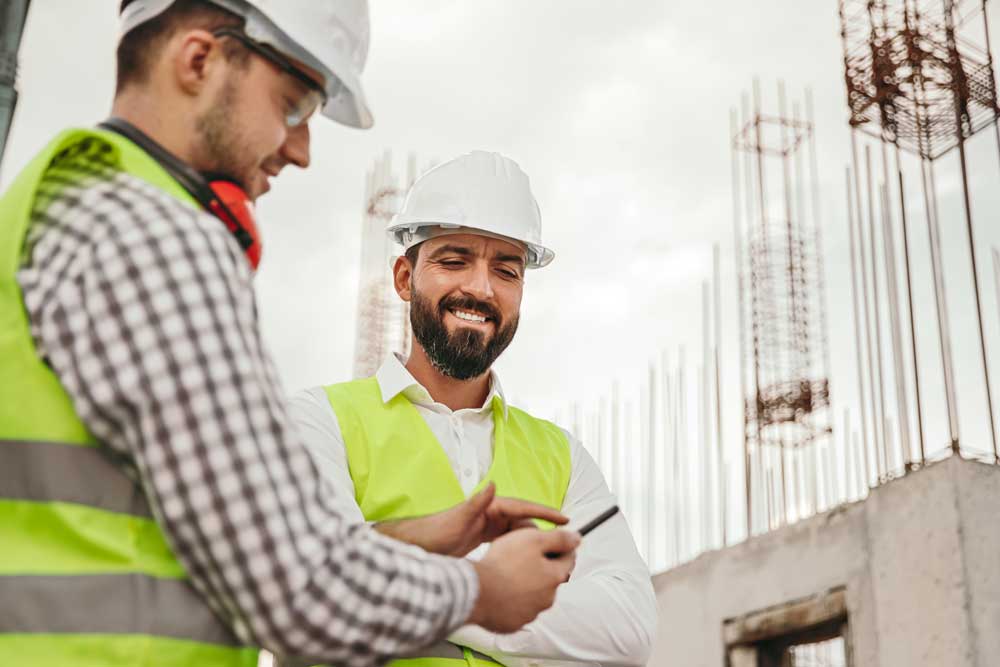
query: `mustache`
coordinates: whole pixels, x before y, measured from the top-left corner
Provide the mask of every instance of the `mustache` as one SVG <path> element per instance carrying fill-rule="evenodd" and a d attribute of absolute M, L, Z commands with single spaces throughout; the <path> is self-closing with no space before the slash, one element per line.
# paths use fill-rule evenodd
<path fill-rule="evenodd" d="M 487 302 L 481 301 L 469 296 L 456 296 L 445 297 L 439 304 L 439 309 L 442 315 L 447 310 L 464 310 L 476 312 L 499 324 L 502 319 L 498 310 L 491 304 Z"/>

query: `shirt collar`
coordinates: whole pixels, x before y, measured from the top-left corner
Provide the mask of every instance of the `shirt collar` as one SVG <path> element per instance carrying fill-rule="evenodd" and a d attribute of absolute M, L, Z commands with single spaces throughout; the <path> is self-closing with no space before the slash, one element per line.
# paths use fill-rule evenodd
<path fill-rule="evenodd" d="M 414 403 L 430 403 L 434 402 L 429 393 L 423 386 L 419 384 L 406 368 L 402 357 L 396 353 L 389 355 L 378 370 L 375 377 L 378 384 L 383 402 L 387 403 L 401 393 Z M 508 407 L 502 387 L 496 372 L 491 369 L 490 374 L 490 390 L 480 410 L 485 410 L 490 407 L 494 399 L 499 400 L 503 408 L 503 416 L 506 421 L 508 414 Z"/>

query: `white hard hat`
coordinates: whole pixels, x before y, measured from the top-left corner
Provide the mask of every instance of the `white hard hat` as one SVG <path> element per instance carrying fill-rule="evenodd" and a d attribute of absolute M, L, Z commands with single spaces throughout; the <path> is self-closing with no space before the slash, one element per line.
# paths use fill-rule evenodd
<path fill-rule="evenodd" d="M 390 222 L 386 232 L 405 249 L 443 233 L 479 232 L 520 242 L 528 248 L 527 268 L 541 268 L 553 260 L 554 252 L 541 244 L 541 222 L 539 206 L 531 192 L 528 177 L 513 160 L 497 153 L 474 151 L 437 166 L 424 173 L 410 188 L 400 211 Z"/>
<path fill-rule="evenodd" d="M 327 101 L 323 108 L 323 115 L 346 125 L 362 128 L 372 127 L 373 119 L 366 103 L 360 80 L 369 45 L 369 13 L 367 0 L 204 0 L 244 18 L 246 35 L 253 40 L 264 43 L 320 72 L 324 76 Z M 123 4 L 120 22 L 120 35 L 124 35 L 132 29 L 165 11 L 176 0 L 132 0 Z"/>

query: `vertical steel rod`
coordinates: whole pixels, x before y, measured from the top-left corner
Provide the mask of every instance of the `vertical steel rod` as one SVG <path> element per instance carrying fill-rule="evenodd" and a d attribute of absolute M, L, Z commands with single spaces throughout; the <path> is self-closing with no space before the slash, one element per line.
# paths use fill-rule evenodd
<path fill-rule="evenodd" d="M 869 294 L 867 252 L 865 248 L 862 195 L 860 175 L 861 166 L 857 156 L 856 143 L 857 131 L 852 129 L 851 138 L 854 169 L 856 215 L 854 219 L 858 246 L 858 261 L 861 268 L 862 299 L 864 315 L 863 327 L 866 341 L 869 395 L 872 420 L 872 448 L 874 455 L 873 461 L 876 471 L 876 484 L 878 477 L 881 426 L 876 396 L 877 390 L 875 375 L 875 355 L 872 343 L 871 307 Z M 866 442 L 865 449 L 869 449 Z"/>
<path fill-rule="evenodd" d="M 674 457 L 673 436 L 673 401 L 671 387 L 671 377 L 668 351 L 663 350 L 662 355 L 661 396 L 661 423 L 663 447 L 662 464 L 662 473 L 663 479 L 662 498 L 665 516 L 664 527 L 664 557 L 668 568 L 676 563 L 676 558 L 672 558 L 674 546 L 671 542 L 674 533 L 673 510 L 675 503 L 670 499 L 675 490 L 672 481 L 673 475 L 671 465 Z"/>
<path fill-rule="evenodd" d="M 876 262 L 877 256 L 875 210 L 870 146 L 866 145 L 865 150 L 868 208 L 868 225 L 870 252 L 870 267 L 872 279 L 872 298 L 874 306 L 874 324 L 876 343 L 876 366 L 877 383 L 876 388 L 879 400 L 879 413 L 883 430 L 882 447 L 880 454 L 880 478 L 888 473 L 887 451 L 890 445 L 885 430 L 886 411 L 883 381 L 885 376 L 883 360 L 883 348 L 881 332 L 882 327 L 879 284 Z"/>
<path fill-rule="evenodd" d="M 620 436 L 621 430 L 620 407 L 618 386 L 618 382 L 614 381 L 612 387 L 611 410 L 611 472 L 610 476 L 613 482 L 613 490 L 618 497 L 620 502 L 624 501 L 623 494 L 623 490 L 619 482 L 619 470 L 622 451 L 621 450 L 622 444 Z"/>
<path fill-rule="evenodd" d="M 720 523 L 721 541 L 723 548 L 728 544 L 727 525 L 726 519 L 727 511 L 727 486 L 724 472 L 725 464 L 722 427 L 720 365 L 721 325 L 720 251 L 718 243 L 713 245 L 713 292 L 714 310 L 713 314 L 714 324 L 714 403 L 717 452 L 719 517 Z"/>
<path fill-rule="evenodd" d="M 861 333 L 862 321 L 860 312 L 857 261 L 858 251 L 856 247 L 855 221 L 852 203 L 851 170 L 849 166 L 845 171 L 847 195 L 848 221 L 850 244 L 850 259 L 852 283 L 852 299 L 854 315 L 855 333 L 856 368 L 859 404 L 861 415 L 861 431 L 865 440 L 865 447 L 867 451 L 867 426 L 868 420 L 864 386 L 864 357 Z M 866 485 L 871 483 L 871 479 L 867 474 L 868 458 L 865 453 Z"/>
<path fill-rule="evenodd" d="M 867 467 L 867 462 L 862 466 L 860 459 L 864 457 L 864 448 L 858 432 L 854 430 L 854 445 L 855 459 L 857 466 L 857 474 L 859 479 Z M 871 488 L 867 483 L 863 485 L 859 485 L 859 498 L 865 497 Z"/>
<path fill-rule="evenodd" d="M 895 247 L 892 229 L 888 186 L 884 183 L 881 188 L 881 198 L 883 233 L 883 249 L 885 258 L 886 278 L 888 294 L 888 307 L 890 314 L 891 337 L 900 437 L 900 461 L 904 475 L 909 467 L 910 442 L 909 437 L 909 409 L 905 381 L 905 374 L 903 358 L 903 348 L 899 309 L 898 283 L 896 269 Z"/>
<path fill-rule="evenodd" d="M 835 416 L 830 398 L 831 371 L 830 360 L 829 331 L 827 319 L 827 301 L 825 281 L 825 271 L 819 187 L 818 165 L 815 136 L 816 130 L 812 90 L 806 87 L 805 96 L 806 119 L 808 126 L 808 140 L 812 209 L 812 229 L 814 244 L 816 276 L 816 301 L 819 311 L 819 339 L 821 350 L 822 376 L 826 381 L 829 418 L 832 442 L 836 434 L 832 433 Z"/>
<path fill-rule="evenodd" d="M 656 408 L 656 386 L 657 388 L 655 362 L 651 362 L 649 368 L 647 399 L 647 448 L 648 452 L 647 487 L 647 515 L 649 564 L 652 568 L 654 553 L 655 520 L 654 520 L 656 476 L 655 455 L 656 449 L 656 419 L 657 415 Z"/>
<path fill-rule="evenodd" d="M 705 523 L 703 543 L 706 550 L 714 539 L 710 526 L 710 520 L 714 515 L 712 487 L 712 466 L 711 462 L 714 457 L 713 435 L 711 425 L 711 411 L 709 407 L 711 353 L 710 352 L 710 339 L 711 335 L 709 286 L 707 281 L 702 280 L 702 350 L 700 408 L 702 439 L 701 448 L 703 483 L 703 505 L 702 510 Z"/>
<path fill-rule="evenodd" d="M 689 462 L 687 410 L 686 359 L 685 347 L 681 346 L 679 350 L 678 363 L 678 411 L 679 415 L 678 424 L 679 435 L 678 450 L 681 456 L 681 487 L 682 497 L 685 501 L 683 506 L 681 531 L 684 549 L 681 554 L 687 555 L 691 535 L 688 523 L 688 517 L 690 505 L 687 501 L 689 500 Z"/>
<path fill-rule="evenodd" d="M 672 420 L 671 427 L 673 491 L 672 495 L 673 501 L 674 558 L 674 564 L 678 564 L 682 558 L 681 497 L 681 478 L 680 431 L 680 411 L 679 407 L 681 387 L 679 365 L 678 367 L 676 391 L 671 391 L 671 406 Z"/>
<path fill-rule="evenodd" d="M 749 415 L 753 415 L 753 423 L 745 427 L 744 436 L 747 441 L 752 435 L 755 449 L 747 453 L 754 468 L 752 478 L 756 479 L 760 494 L 758 525 L 764 526 L 766 531 L 770 529 L 770 508 L 764 502 L 769 492 L 765 472 L 767 462 L 763 449 L 763 435 L 760 417 L 756 407 L 761 384 L 761 369 L 759 356 L 754 343 L 752 353 L 746 353 L 749 358 L 745 363 L 753 363 L 746 371 L 749 375 L 752 371 L 752 381 L 743 397 L 743 406 L 745 424 Z M 755 307 L 759 298 L 760 288 L 752 276 L 755 268 L 753 227 L 754 211 L 757 198 L 754 194 L 754 169 L 755 163 L 759 171 L 762 167 L 762 157 L 758 152 L 756 162 L 749 151 L 744 151 L 744 166 L 745 216 L 748 233 L 746 268 L 750 274 L 748 285 L 750 308 Z M 744 136 L 749 138 L 752 125 L 758 148 L 760 140 L 758 84 L 755 79 L 753 90 L 753 107 L 749 96 L 744 94 L 741 100 L 742 115 L 745 120 L 743 127 Z M 761 187 L 760 194 L 761 227 L 767 223 L 763 176 L 757 180 Z M 760 334 L 757 318 L 751 317 L 752 340 L 756 341 Z"/>
<path fill-rule="evenodd" d="M 905 187 L 900 158 L 900 149 L 897 143 L 895 149 L 895 158 L 900 201 L 901 221 L 901 231 L 903 243 L 905 273 L 910 332 L 910 337 L 912 357 L 918 432 L 919 456 L 918 462 L 922 466 L 925 462 L 926 457 L 922 399 L 916 336 L 915 318 L 911 277 L 911 260 L 909 246 L 909 229 L 905 196 Z"/>
<path fill-rule="evenodd" d="M 975 234 L 971 209 L 971 204 L 968 181 L 968 173 L 964 141 L 961 132 L 961 125 L 959 125 L 959 137 L 958 146 L 964 207 L 968 238 L 968 244 L 975 299 L 980 348 L 986 397 L 989 414 L 990 430 L 994 459 L 994 463 L 1000 463 L 1000 444 L 998 440 L 989 366 L 982 310 L 982 302 L 979 281 L 978 264 L 975 251 Z"/>
<path fill-rule="evenodd" d="M 995 296 L 998 307 L 998 317 L 1000 317 L 1000 253 L 995 246 L 992 249 L 992 259 L 994 276 L 995 290 Z"/>
<path fill-rule="evenodd" d="M 628 518 L 630 524 L 639 527 L 638 518 L 635 514 L 634 499 L 635 490 L 634 477 L 630 476 L 635 458 L 634 451 L 634 435 L 633 431 L 635 423 L 633 417 L 632 402 L 626 398 L 623 403 L 623 446 L 622 471 L 623 475 L 621 496 L 625 502 L 621 510 Z"/>
<path fill-rule="evenodd" d="M 849 409 L 845 408 L 843 412 L 844 420 L 844 425 L 843 436 L 845 444 L 845 484 L 846 488 L 845 495 L 845 500 L 849 500 L 853 498 L 857 484 L 855 477 L 854 463 L 852 454 L 851 437 L 850 418 Z"/>
<path fill-rule="evenodd" d="M 757 175 L 760 213 L 761 247 L 760 252 L 766 253 L 767 239 L 766 231 L 768 223 L 766 185 L 762 146 L 762 131 L 760 119 L 760 103 L 759 82 L 755 79 L 753 83 L 753 121 L 755 136 L 756 174 Z M 759 351 L 756 344 L 754 350 L 754 394 L 755 404 L 759 403 L 761 388 L 761 362 Z M 759 450 L 763 445 L 763 437 L 762 420 L 759 411 L 755 409 L 756 444 Z M 751 248 L 751 264 L 760 261 L 755 257 L 756 252 Z M 751 285 L 754 290 L 761 289 L 752 278 Z M 760 324 L 753 317 L 755 329 Z M 751 247 L 753 244 L 753 238 L 751 234 Z M 769 515 L 769 529 L 771 527 Z"/>
<path fill-rule="evenodd" d="M 922 158 L 921 162 L 925 203 L 928 220 L 928 230 L 932 269 L 932 276 L 934 280 L 938 325 L 949 427 L 950 447 L 953 453 L 960 454 L 960 437 L 952 358 L 950 327 L 941 251 L 940 230 L 933 162 Z"/>
<path fill-rule="evenodd" d="M 737 279 L 738 307 L 740 378 L 740 402 L 743 427 L 742 431 L 743 449 L 746 526 L 747 539 L 752 535 L 752 494 L 750 452 L 746 436 L 747 426 L 745 403 L 746 399 L 746 361 L 745 356 L 746 334 L 745 329 L 743 267 L 743 249 L 742 236 L 740 176 L 738 154 L 736 146 L 738 129 L 735 108 L 730 117 L 731 135 L 733 206 L 734 250 L 734 265 Z"/>

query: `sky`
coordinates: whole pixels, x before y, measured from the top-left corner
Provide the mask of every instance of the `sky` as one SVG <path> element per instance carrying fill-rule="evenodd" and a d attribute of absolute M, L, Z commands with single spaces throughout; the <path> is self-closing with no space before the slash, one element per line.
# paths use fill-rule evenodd
<path fill-rule="evenodd" d="M 528 274 L 519 333 L 497 366 L 511 401 L 544 416 L 564 414 L 573 402 L 589 405 L 608 393 L 613 382 L 637 388 L 650 361 L 682 344 L 697 358 L 701 337 L 701 282 L 710 277 L 713 244 L 720 243 L 722 262 L 722 387 L 725 455 L 738 462 L 742 450 L 736 279 L 734 274 L 730 176 L 729 117 L 757 75 L 766 107 L 775 110 L 777 81 L 784 80 L 793 101 L 809 86 L 814 96 L 835 424 L 847 407 L 857 422 L 857 389 L 843 170 L 851 158 L 837 4 L 832 0 L 720 0 L 713 2 L 570 0 L 372 0 L 371 52 L 363 77 L 376 126 L 367 132 L 345 128 L 318 118 L 311 123 L 313 165 L 306 171 L 287 169 L 258 207 L 266 249 L 256 283 L 263 331 L 288 391 L 349 378 L 351 373 L 365 173 L 375 158 L 390 149 L 401 172 L 408 152 L 439 162 L 476 148 L 502 152 L 526 170 L 542 212 L 544 241 L 557 255 L 550 267 Z M 117 0 L 33 0 L 22 45 L 19 79 L 20 100 L 0 174 L 3 186 L 58 129 L 98 122 L 108 113 L 112 92 Z M 989 442 L 956 161 L 949 155 L 938 166 L 947 286 L 952 320 L 963 436 L 974 448 L 986 450 Z M 990 249 L 1000 241 L 997 149 L 989 130 L 970 141 L 969 159 L 988 344 L 995 349 L 1000 340 Z M 946 443 L 926 243 L 914 166 L 907 165 L 914 220 L 914 274 L 928 438 L 936 449 Z"/>

